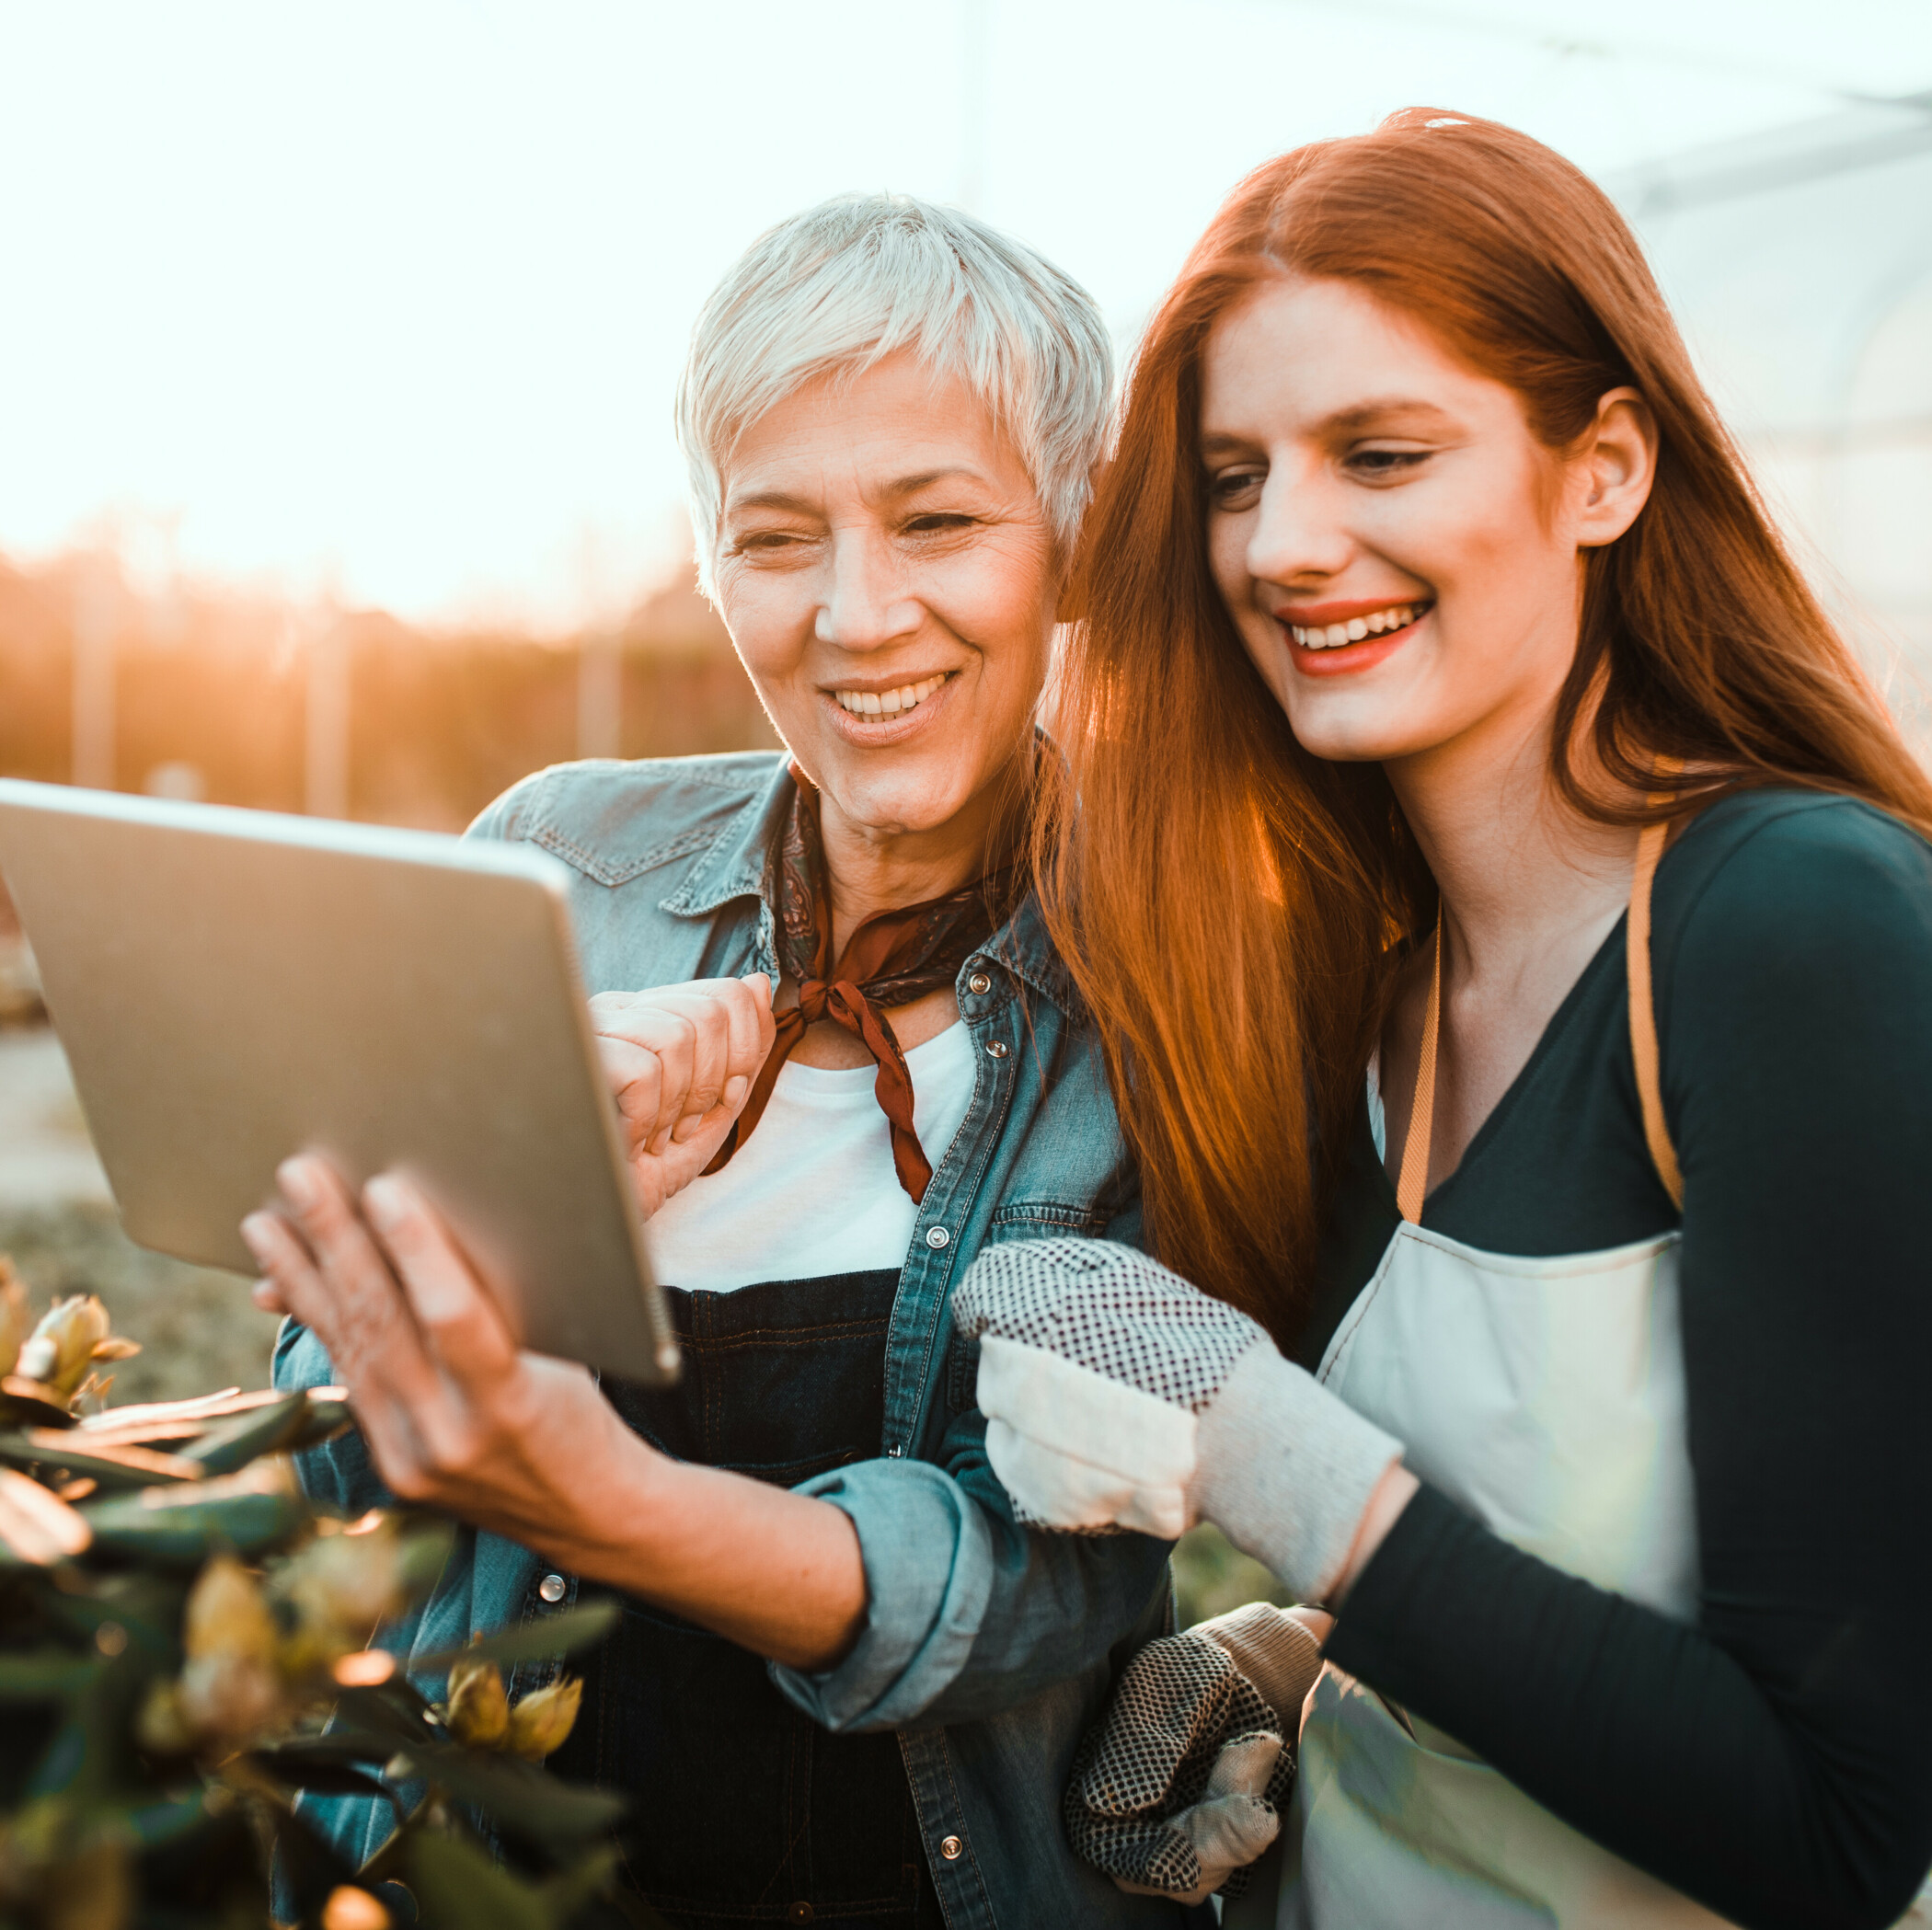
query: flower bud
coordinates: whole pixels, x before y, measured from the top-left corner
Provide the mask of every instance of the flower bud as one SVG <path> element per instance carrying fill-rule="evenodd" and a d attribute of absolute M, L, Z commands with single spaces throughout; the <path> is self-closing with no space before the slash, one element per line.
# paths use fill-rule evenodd
<path fill-rule="evenodd" d="M 167 1757 L 187 1754 L 193 1748 L 194 1738 L 182 1709 L 178 1685 L 169 1680 L 158 1679 L 151 1683 L 135 1717 L 134 1737 L 139 1747 L 151 1754 Z"/>
<path fill-rule="evenodd" d="M 465 1659 L 454 1663 L 450 1670 L 445 1723 L 451 1735 L 460 1742 L 476 1748 L 501 1749 L 511 1725 L 511 1712 L 500 1672 L 493 1660 Z"/>
<path fill-rule="evenodd" d="M 304 1630 L 338 1631 L 353 1638 L 346 1646 L 360 1647 L 378 1623 L 400 1612 L 408 1600 L 395 1523 L 385 1518 L 366 1532 L 320 1535 L 296 1553 L 278 1579 L 279 1591 L 287 1599 Z"/>
<path fill-rule="evenodd" d="M 277 1637 L 274 1623 L 255 1577 L 231 1554 L 218 1554 L 209 1560 L 189 1595 L 184 1613 L 183 1639 L 190 1659 L 217 1655 L 245 1656 L 265 1661 L 273 1657 Z"/>
<path fill-rule="evenodd" d="M 565 1678 L 523 1698 L 510 1713 L 506 1747 L 512 1752 L 533 1761 L 540 1761 L 561 1746 L 570 1733 L 578 1715 L 582 1694 L 582 1682 L 577 1678 Z"/>
<path fill-rule="evenodd" d="M 189 1729 L 207 1738 L 242 1740 L 270 1723 L 280 1711 L 283 1687 L 274 1663 L 277 1642 L 276 1626 L 255 1578 L 231 1555 L 218 1555 L 210 1560 L 190 1593 L 184 1615 L 184 1645 L 188 1658 L 179 1681 L 178 1707 Z"/>
<path fill-rule="evenodd" d="M 283 1697 L 280 1677 L 270 1665 L 250 1656 L 213 1655 L 190 1660 L 183 1668 L 177 1694 L 181 1718 L 199 1737 L 213 1741 L 240 1743 L 272 1724 L 281 1713 Z"/>
<path fill-rule="evenodd" d="M 111 1324 L 106 1309 L 97 1295 L 76 1295 L 56 1303 L 41 1318 L 18 1356 L 17 1373 L 52 1389 L 63 1400 L 71 1397 L 86 1377 L 97 1346 L 108 1340 Z"/>

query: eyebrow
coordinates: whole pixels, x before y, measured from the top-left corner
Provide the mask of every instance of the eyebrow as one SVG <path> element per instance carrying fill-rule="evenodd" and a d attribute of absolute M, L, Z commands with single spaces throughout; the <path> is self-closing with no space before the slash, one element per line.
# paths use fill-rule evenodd
<path fill-rule="evenodd" d="M 1413 397 L 1393 396 L 1374 399 L 1334 413 L 1324 419 L 1317 427 L 1327 432 L 1343 432 L 1363 428 L 1395 418 L 1438 424 L 1452 424 L 1455 419 L 1434 403 Z"/>
<path fill-rule="evenodd" d="M 1371 399 L 1331 413 L 1314 425 L 1313 433 L 1323 438 L 1360 431 L 1369 427 L 1389 427 L 1392 423 L 1407 421 L 1417 426 L 1455 426 L 1455 419 L 1437 405 L 1416 397 L 1394 396 Z M 1204 457 L 1252 445 L 1253 438 L 1237 434 L 1216 432 L 1202 436 L 1200 449 Z"/>
<path fill-rule="evenodd" d="M 938 467 L 893 479 L 884 487 L 882 494 L 894 499 L 914 495 L 937 483 L 952 479 L 985 480 L 979 470 L 964 464 Z M 765 489 L 727 498 L 726 513 L 754 509 L 765 509 L 809 515 L 817 508 L 814 500 L 778 489 Z"/>

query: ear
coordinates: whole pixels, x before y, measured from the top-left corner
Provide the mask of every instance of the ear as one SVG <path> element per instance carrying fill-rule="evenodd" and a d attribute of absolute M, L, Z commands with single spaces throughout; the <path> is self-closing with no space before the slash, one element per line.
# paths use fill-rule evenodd
<path fill-rule="evenodd" d="M 1580 454 L 1574 460 L 1583 494 L 1577 512 L 1576 539 L 1580 547 L 1602 546 L 1616 541 L 1627 531 L 1649 498 L 1656 470 L 1657 435 L 1654 419 L 1646 402 L 1635 388 L 1620 387 L 1606 393 L 1599 401 L 1594 425 L 1586 431 Z"/>

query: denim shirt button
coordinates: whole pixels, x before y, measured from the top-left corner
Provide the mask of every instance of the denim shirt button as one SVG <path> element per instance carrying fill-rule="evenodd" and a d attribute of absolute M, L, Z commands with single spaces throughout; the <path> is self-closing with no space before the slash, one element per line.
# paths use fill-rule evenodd
<path fill-rule="evenodd" d="M 942 1249 L 949 1243 L 949 1233 L 945 1227 L 936 1225 L 929 1229 L 926 1235 L 926 1242 L 929 1247 L 936 1250 Z"/>
<path fill-rule="evenodd" d="M 959 1859 L 963 1853 L 964 1846 L 961 1839 L 956 1835 L 947 1835 L 940 1844 L 940 1852 L 943 1859 L 952 1861 Z"/>
<path fill-rule="evenodd" d="M 974 994 L 983 995 L 990 991 L 992 982 L 989 975 L 981 971 L 975 971 L 968 979 L 968 991 Z"/>
<path fill-rule="evenodd" d="M 990 1042 L 986 1049 L 990 1056 L 995 1059 L 1003 1059 L 1008 1055 L 1009 1047 L 1003 1041 L 996 1040 Z"/>
<path fill-rule="evenodd" d="M 539 1582 L 537 1592 L 546 1603 L 554 1604 L 561 1601 L 567 1592 L 568 1582 L 560 1573 L 552 1572 L 545 1575 Z"/>

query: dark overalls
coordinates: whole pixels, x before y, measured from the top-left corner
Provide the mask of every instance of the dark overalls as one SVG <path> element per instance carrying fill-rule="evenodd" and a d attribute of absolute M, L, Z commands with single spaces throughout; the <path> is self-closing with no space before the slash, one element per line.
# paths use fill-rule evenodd
<path fill-rule="evenodd" d="M 895 1732 L 832 1735 L 793 1707 L 773 1685 L 763 1659 L 681 1618 L 626 1596 L 620 1626 L 587 1663 L 583 1708 L 571 1737 L 547 1765 L 559 1775 L 626 1793 L 634 1806 L 622 1837 L 627 1880 L 676 1925 L 800 1922 L 878 1930 L 939 1930 L 942 1921 Z M 604 1390 L 630 1427 L 664 1453 L 789 1488 L 834 1466 L 878 1456 L 883 1433 L 883 1356 L 899 1271 L 884 1269 L 711 1292 L 666 1290 L 685 1360 L 678 1385 L 654 1392 L 606 1378 Z"/>

